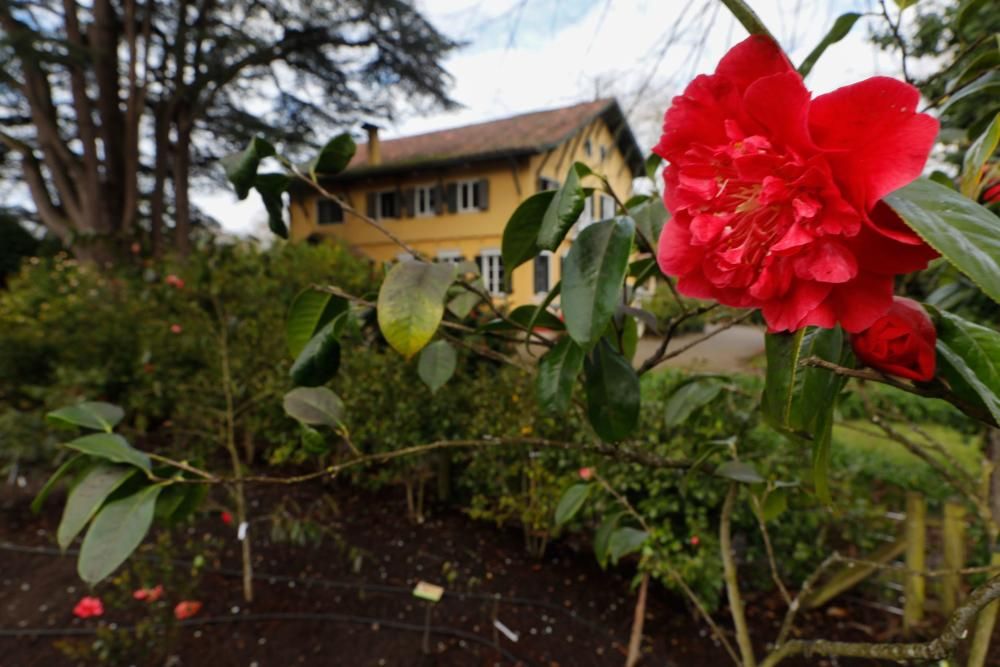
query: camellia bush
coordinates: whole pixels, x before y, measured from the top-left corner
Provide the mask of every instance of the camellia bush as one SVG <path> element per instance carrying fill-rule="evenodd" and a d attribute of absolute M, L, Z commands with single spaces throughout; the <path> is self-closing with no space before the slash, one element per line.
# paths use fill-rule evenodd
<path fill-rule="evenodd" d="M 766 525 L 784 510 L 790 487 L 812 495 L 819 504 L 838 505 L 829 481 L 834 425 L 848 383 L 886 384 L 925 400 L 949 402 L 971 430 L 995 439 L 1000 418 L 1000 332 L 952 311 L 894 294 L 897 282 L 932 265 L 956 271 L 984 298 L 1000 303 L 1000 219 L 980 202 L 984 168 L 997 150 L 999 118 L 971 141 L 957 180 L 922 178 L 940 123 L 919 109 L 920 92 L 907 82 L 878 76 L 814 97 L 802 79 L 826 48 L 849 31 L 858 15 L 844 16 L 798 70 L 750 8 L 741 0 L 722 0 L 751 34 L 725 55 L 712 73 L 696 77 L 666 110 L 663 133 L 646 166 L 651 177 L 662 173 L 663 194 L 617 200 L 616 216 L 593 223 L 571 236 L 588 194 L 597 188 L 615 197 L 605 177 L 580 163 L 572 165 L 559 189 L 533 194 L 516 209 L 504 232 L 502 251 L 506 273 L 573 238 L 561 279 L 540 304 L 507 312 L 494 304 L 472 264 L 435 263 L 341 200 L 341 207 L 384 233 L 414 259 L 391 265 L 375 298 L 336 285 L 308 288 L 292 302 L 286 330 L 293 361 L 283 410 L 302 424 L 304 437 L 332 454 L 321 470 L 287 478 L 209 470 L 139 450 L 113 431 L 122 413 L 108 404 L 90 403 L 55 412 L 53 418 L 95 431 L 66 445 L 84 456 L 65 510 L 78 533 L 90 522 L 80 555 L 80 574 L 91 583 L 108 576 L 136 549 L 156 515 L 173 516 L 200 500 L 199 487 L 311 480 L 441 450 L 571 449 L 600 459 L 709 478 L 721 503 L 717 534 L 709 541 L 718 554 L 700 565 L 721 567 L 733 632 L 722 630 L 672 561 L 668 537 L 657 537 L 656 521 L 621 490 L 627 479 L 605 475 L 601 464 L 579 470 L 579 482 L 562 491 L 553 511 L 557 527 L 589 507 L 603 511 L 593 541 L 601 563 L 636 557 L 641 602 L 652 572 L 685 593 L 736 664 L 772 666 L 793 655 L 848 656 L 919 661 L 947 658 L 968 640 L 971 665 L 983 664 L 1000 594 L 999 567 L 984 564 L 989 577 L 966 597 L 931 641 L 902 643 L 843 642 L 792 637 L 797 613 L 818 577 L 839 559 L 834 553 L 791 590 L 780 579 Z M 459 349 L 534 372 L 536 400 L 550 415 L 580 414 L 584 432 L 573 441 L 554 440 L 529 431 L 412 444 L 366 453 L 352 439 L 342 399 L 327 386 L 341 369 L 342 347 L 384 344 L 416 364 L 420 378 L 434 391 L 443 389 L 456 369 Z M 640 419 L 640 377 L 680 351 L 667 349 L 686 321 L 711 313 L 719 304 L 737 310 L 719 326 L 731 326 L 758 312 L 767 326 L 765 382 L 749 413 L 734 410 L 727 434 L 690 451 L 664 455 L 644 443 Z M 331 199 L 323 179 L 346 168 L 356 148 L 347 134 L 332 139 L 309 164 L 294 164 L 261 136 L 225 162 L 227 174 L 241 199 L 255 189 L 268 209 L 272 231 L 286 237 L 282 195 L 296 181 Z M 788 605 L 780 633 L 766 642 L 750 637 L 733 542 L 733 512 L 747 502 L 766 543 L 775 585 Z M 667 426 L 676 427 L 722 392 L 748 393 L 718 377 L 679 382 L 665 403 Z M 940 459 L 928 459 L 972 508 L 994 550 L 1000 526 L 987 494 Z M 802 451 L 797 468 L 768 469 L 750 456 L 749 437 L 760 422 Z M 659 323 L 633 301 L 637 288 L 656 284 L 677 290 L 677 310 Z M 652 323 L 663 336 L 658 351 L 635 368 L 638 322 Z M 870 421 L 915 452 L 923 450 L 875 413 Z M 637 613 L 631 655 L 642 635 L 642 613 Z M 266 158 L 281 165 L 280 171 L 259 171 Z M 548 311 L 558 301 L 563 319 Z M 520 355 L 511 343 L 537 353 Z M 975 93 L 958 87 L 953 96 Z"/>

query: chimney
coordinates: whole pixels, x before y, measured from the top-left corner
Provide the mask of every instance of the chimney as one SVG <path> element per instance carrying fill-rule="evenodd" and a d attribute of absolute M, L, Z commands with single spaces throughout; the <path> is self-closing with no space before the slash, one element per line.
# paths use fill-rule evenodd
<path fill-rule="evenodd" d="M 368 135 L 368 141 L 367 145 L 368 155 L 368 166 L 377 166 L 381 164 L 381 149 L 378 131 L 379 127 L 370 123 L 363 123 L 362 128 L 366 130 Z"/>

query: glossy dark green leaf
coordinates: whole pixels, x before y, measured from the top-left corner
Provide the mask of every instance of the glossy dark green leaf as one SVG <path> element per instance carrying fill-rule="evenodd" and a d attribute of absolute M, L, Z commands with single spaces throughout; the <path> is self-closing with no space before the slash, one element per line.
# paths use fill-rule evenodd
<path fill-rule="evenodd" d="M 625 512 L 617 512 L 609 515 L 604 519 L 595 532 L 594 541 L 593 545 L 595 556 L 602 569 L 606 568 L 610 554 L 609 552 L 611 536 L 618 527 L 621 520 L 626 514 Z"/>
<path fill-rule="evenodd" d="M 325 387 L 299 387 L 287 393 L 283 399 L 283 407 L 286 414 L 304 424 L 337 427 L 343 422 L 345 409 L 343 401 L 331 390 Z"/>
<path fill-rule="evenodd" d="M 256 180 L 258 168 L 261 160 L 267 157 L 273 156 L 276 152 L 273 145 L 260 137 L 254 137 L 244 151 L 224 157 L 222 161 L 227 177 L 232 184 L 237 195 L 240 200 L 245 199 L 254 185 Z"/>
<path fill-rule="evenodd" d="M 290 307 L 286 323 L 286 339 L 288 344 L 289 352 L 293 358 L 298 357 L 302 350 L 318 331 L 339 315 L 348 311 L 349 305 L 347 299 L 313 289 L 307 288 L 298 294 Z"/>
<path fill-rule="evenodd" d="M 915 231 L 931 246 L 978 285 L 992 300 L 1000 301 L 1000 219 L 985 208 L 956 192 L 927 179 L 920 179 L 888 195 L 884 200 Z"/>
<path fill-rule="evenodd" d="M 645 172 L 647 177 L 655 182 L 656 173 L 659 167 L 662 163 L 663 159 L 659 154 L 652 153 L 645 159 Z"/>
<path fill-rule="evenodd" d="M 157 500 L 154 516 L 158 519 L 163 521 L 169 525 L 175 525 L 193 516 L 207 496 L 210 488 L 208 484 L 175 484 L 166 487 Z"/>
<path fill-rule="evenodd" d="M 954 20 L 955 28 L 958 33 L 964 33 L 970 26 L 974 25 L 974 20 L 982 9 L 993 5 L 993 0 L 963 0 L 956 11 Z"/>
<path fill-rule="evenodd" d="M 300 423 L 300 437 L 303 450 L 312 455 L 323 455 L 329 453 L 332 448 L 332 443 L 324 434 L 304 423 Z"/>
<path fill-rule="evenodd" d="M 765 482 L 765 480 L 753 465 L 742 461 L 728 461 L 717 466 L 714 472 L 716 476 L 725 478 L 742 483 L 752 484 Z"/>
<path fill-rule="evenodd" d="M 765 352 L 767 363 L 765 378 L 765 388 L 762 398 L 762 414 L 768 422 L 780 430 L 790 430 L 794 428 L 793 411 L 793 403 L 796 392 L 796 380 L 800 370 L 799 363 L 802 351 L 802 343 L 807 329 L 802 329 L 793 333 L 770 333 L 765 335 Z"/>
<path fill-rule="evenodd" d="M 524 327 L 530 326 L 534 329 L 544 329 L 559 331 L 566 329 L 563 321 L 550 311 L 535 305 L 524 305 L 516 308 L 506 315 L 509 321 L 497 318 L 484 325 L 482 329 L 488 331 L 522 331 Z"/>
<path fill-rule="evenodd" d="M 743 0 L 722 0 L 722 2 L 732 14 L 751 35 L 764 35 L 775 39 L 768 30 L 762 21 L 748 4 Z"/>
<path fill-rule="evenodd" d="M 964 319 L 954 314 L 937 310 L 936 325 L 938 335 L 937 348 L 939 360 L 939 372 L 948 382 L 954 392 L 966 402 L 985 406 L 996 422 L 1000 425 L 1000 333 L 994 330 Z"/>
<path fill-rule="evenodd" d="M 620 307 L 605 331 L 604 338 L 612 347 L 630 361 L 634 358 L 638 343 L 638 324 L 634 317 L 625 313 L 624 307 Z"/>
<path fill-rule="evenodd" d="M 284 206 L 283 195 L 291 181 L 290 177 L 281 173 L 257 174 L 254 185 L 261 197 L 268 215 L 268 224 L 271 231 L 278 236 L 284 239 L 288 239 L 288 230 L 284 220 Z"/>
<path fill-rule="evenodd" d="M 644 531 L 636 528 L 628 527 L 622 527 L 614 530 L 609 538 L 608 553 L 611 562 L 615 564 L 623 557 L 637 551 L 641 548 L 648 538 L 648 534 Z"/>
<path fill-rule="evenodd" d="M 950 93 L 982 75 L 984 73 L 1000 65 L 1000 38 L 991 44 L 988 43 L 986 49 L 978 53 L 972 58 L 967 63 L 958 73 L 948 81 L 945 88 L 946 92 Z"/>
<path fill-rule="evenodd" d="M 543 219 L 557 192 L 553 190 L 547 190 L 532 195 L 522 202 L 515 210 L 504 229 L 502 244 L 502 255 L 505 272 L 511 274 L 516 267 L 538 255 L 541 250 L 538 241 Z"/>
<path fill-rule="evenodd" d="M 695 378 L 682 383 L 671 395 L 666 403 L 664 411 L 664 420 L 667 427 L 675 427 L 685 422 L 694 411 L 708 404 L 715 399 L 724 387 L 718 378 L 710 377 L 708 378 Z"/>
<path fill-rule="evenodd" d="M 457 366 L 457 354 L 453 346 L 444 340 L 438 340 L 425 347 L 420 353 L 418 361 L 418 374 L 422 381 L 426 384 L 433 394 L 437 392 L 453 375 Z"/>
<path fill-rule="evenodd" d="M 149 456 L 135 449 L 121 435 L 110 433 L 96 433 L 79 438 L 64 444 L 64 446 L 89 455 L 117 463 L 124 463 L 138 467 L 147 472 L 151 471 Z"/>
<path fill-rule="evenodd" d="M 539 403 L 543 409 L 557 413 L 563 413 L 568 409 L 575 383 L 583 367 L 585 352 L 567 336 L 565 336 L 540 359 L 537 378 L 537 387 Z"/>
<path fill-rule="evenodd" d="M 629 211 L 630 216 L 635 220 L 637 237 L 641 240 L 645 250 L 655 254 L 657 250 L 659 238 L 663 228 L 670 216 L 661 198 L 656 198 L 648 200 Z"/>
<path fill-rule="evenodd" d="M 100 463 L 89 470 L 77 484 L 73 487 L 68 495 L 60 523 L 57 529 L 57 543 L 64 552 L 79 533 L 96 513 L 110 495 L 137 471 L 134 467 Z"/>
<path fill-rule="evenodd" d="M 155 484 L 127 497 L 105 504 L 95 517 L 83 541 L 78 560 L 78 573 L 85 582 L 92 585 L 104 579 L 116 570 L 140 544 L 148 531 L 153 519 L 157 499 L 163 487 Z"/>
<path fill-rule="evenodd" d="M 321 175 L 334 175 L 344 170 L 356 153 L 356 144 L 349 134 L 344 133 L 335 137 L 326 143 L 308 167 L 308 172 L 314 180 Z"/>
<path fill-rule="evenodd" d="M 342 313 L 322 327 L 308 342 L 297 357 L 290 370 L 290 376 L 294 384 L 301 387 L 316 387 L 324 384 L 334 377 L 339 369 L 340 364 L 341 352 L 339 340 L 340 328 L 346 317 L 346 313 Z"/>
<path fill-rule="evenodd" d="M 591 173 L 589 168 L 578 162 L 571 166 L 567 173 L 567 177 L 550 202 L 544 214 L 537 238 L 537 245 L 539 249 L 555 251 L 584 209 L 586 195 L 580 180 L 586 175 Z"/>
<path fill-rule="evenodd" d="M 442 319 L 444 312 L 444 299 L 455 276 L 455 266 L 448 263 L 435 264 L 418 261 L 404 261 L 393 266 L 383 282 L 378 297 L 377 312 L 378 322 L 382 333 L 391 346 L 406 358 L 410 359 L 432 339 Z"/>
<path fill-rule="evenodd" d="M 828 47 L 840 41 L 849 34 L 854 25 L 861 16 L 859 13 L 849 12 L 838 17 L 829 31 L 814 49 L 803 61 L 798 69 L 802 77 L 807 77 L 813 67 Z"/>
<path fill-rule="evenodd" d="M 585 483 L 579 483 L 573 485 L 566 489 L 560 499 L 555 511 L 554 519 L 556 526 L 560 526 L 571 520 L 580 510 L 589 495 L 592 485 Z"/>
<path fill-rule="evenodd" d="M 994 154 L 1000 141 L 1000 113 L 997 113 L 987 128 L 973 143 L 965 153 L 960 183 L 960 191 L 967 197 L 974 197 L 981 181 L 983 167 Z"/>
<path fill-rule="evenodd" d="M 88 461 L 87 457 L 77 454 L 66 461 L 51 475 L 33 500 L 31 506 L 31 511 L 37 514 L 41 509 L 42 505 L 60 480 L 80 470 Z"/>
<path fill-rule="evenodd" d="M 59 425 L 77 426 L 93 430 L 104 431 L 110 433 L 113 429 L 124 417 L 124 412 L 121 407 L 105 402 L 84 402 L 79 404 L 58 409 L 47 414 L 46 418 L 49 422 Z"/>
<path fill-rule="evenodd" d="M 582 347 L 588 349 L 602 336 L 622 297 L 622 287 L 627 273 L 635 227 L 633 221 L 628 216 L 591 224 L 575 240 L 564 264 L 562 280 L 562 305 L 567 330 L 572 338 Z"/>
<path fill-rule="evenodd" d="M 946 113 L 950 108 L 958 102 L 969 98 L 975 96 L 983 95 L 995 98 L 1000 90 L 1000 71 L 995 70 L 991 70 L 968 84 L 962 87 L 949 97 L 947 101 L 940 107 L 939 112 L 942 114 Z"/>
<path fill-rule="evenodd" d="M 592 351 L 585 361 L 585 382 L 588 418 L 596 433 L 604 440 L 611 442 L 621 440 L 633 432 L 638 423 L 640 403 L 640 387 L 639 378 L 631 364 L 603 339 Z"/>

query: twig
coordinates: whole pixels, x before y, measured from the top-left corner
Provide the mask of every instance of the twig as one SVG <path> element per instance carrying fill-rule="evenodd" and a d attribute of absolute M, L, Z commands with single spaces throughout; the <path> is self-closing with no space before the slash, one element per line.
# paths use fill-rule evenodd
<path fill-rule="evenodd" d="M 840 561 L 840 555 L 835 551 L 825 559 L 804 581 L 799 591 L 789 605 L 775 644 L 780 649 L 784 644 L 793 627 L 795 618 L 804 601 L 811 593 L 816 584 L 826 571 L 836 563 Z M 763 666 L 769 664 L 766 659 Z"/>
<path fill-rule="evenodd" d="M 731 541 L 731 523 L 732 515 L 739 490 L 736 482 L 730 484 L 722 509 L 720 520 L 720 551 L 723 563 L 724 573 L 724 579 L 737 641 L 742 660 L 741 667 L 756 667 L 756 662 L 740 591 L 737 568 Z"/>
<path fill-rule="evenodd" d="M 890 17 L 885 0 L 879 0 L 882 15 L 885 19 L 896 42 L 901 54 L 901 69 L 904 80 L 908 83 L 913 84 L 914 82 L 909 75 L 907 65 L 907 57 L 908 57 L 906 44 L 900 32 L 900 26 L 902 18 L 902 9 L 898 18 L 895 22 Z"/>
<path fill-rule="evenodd" d="M 791 606 L 792 599 L 778 572 L 777 564 L 769 534 L 763 514 L 763 510 L 756 496 L 752 496 L 753 512 L 763 539 L 771 573 L 772 579 L 776 585 L 787 605 Z"/>
<path fill-rule="evenodd" d="M 709 312 L 716 307 L 717 303 L 706 306 L 702 306 L 694 310 L 684 312 L 679 316 L 671 321 L 657 349 L 652 356 L 647 359 L 640 367 L 637 372 L 640 375 L 651 370 L 661 362 L 668 357 L 666 350 L 680 324 L 689 319 Z M 713 333 L 697 341 L 698 344 L 717 332 Z M 669 356 L 677 356 L 673 354 Z"/>

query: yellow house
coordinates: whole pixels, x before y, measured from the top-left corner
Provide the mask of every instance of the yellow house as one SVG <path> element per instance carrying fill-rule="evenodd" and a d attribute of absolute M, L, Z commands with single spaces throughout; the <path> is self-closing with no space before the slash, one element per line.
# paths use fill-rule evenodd
<path fill-rule="evenodd" d="M 643 157 L 618 103 L 610 98 L 393 140 L 379 140 L 378 128 L 367 124 L 368 138 L 344 172 L 323 182 L 325 187 L 356 209 L 377 220 L 418 252 L 441 261 L 473 260 L 479 265 L 487 290 L 510 307 L 538 301 L 561 276 L 561 260 L 569 244 L 513 271 L 510 294 L 504 292 L 504 269 L 500 252 L 503 230 L 511 214 L 522 201 L 537 191 L 558 187 L 573 161 L 580 161 L 607 178 L 616 194 L 623 202 L 631 196 L 632 180 L 643 174 Z M 308 190 L 295 190 L 290 197 L 291 240 L 335 237 L 377 262 L 408 259 L 398 246 L 362 219 Z M 589 199 L 577 227 L 614 215 L 614 199 L 603 193 L 596 193 Z"/>

